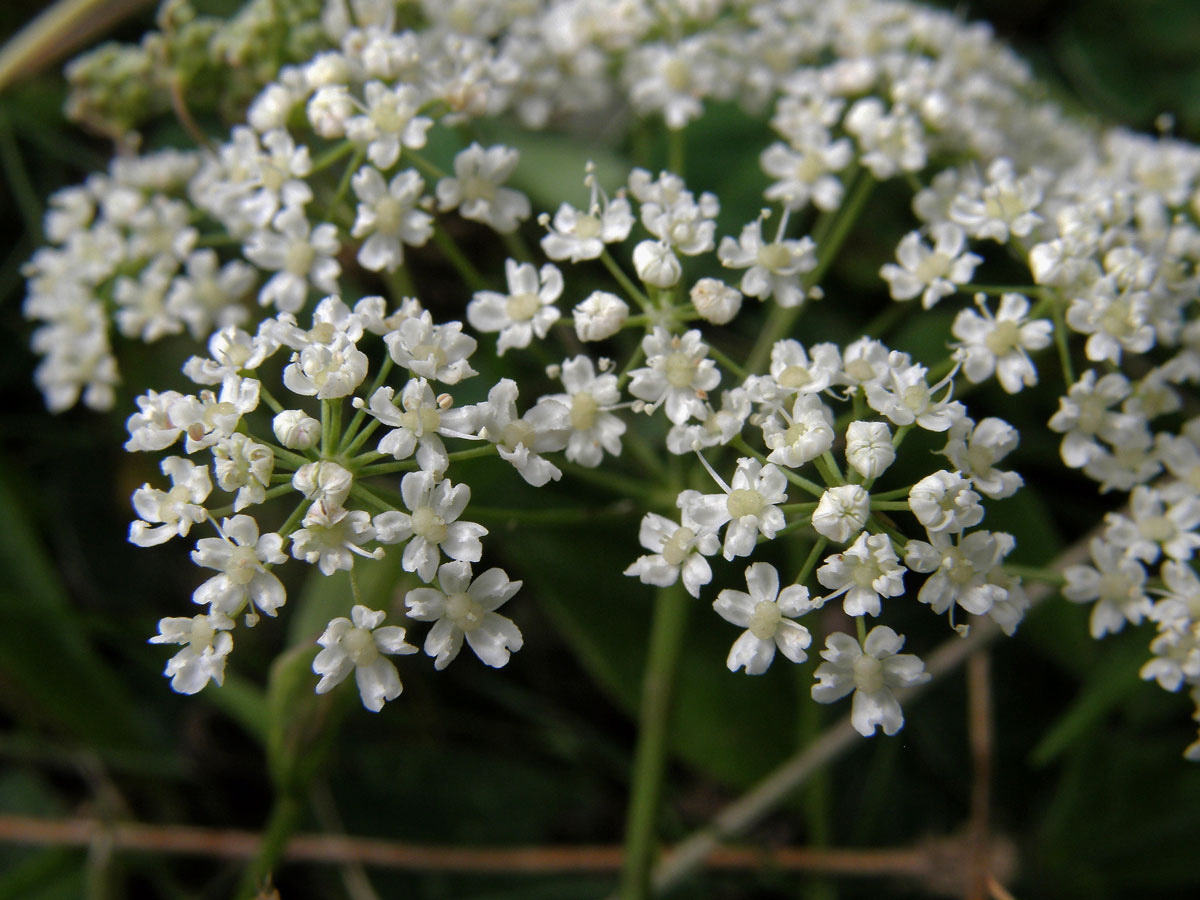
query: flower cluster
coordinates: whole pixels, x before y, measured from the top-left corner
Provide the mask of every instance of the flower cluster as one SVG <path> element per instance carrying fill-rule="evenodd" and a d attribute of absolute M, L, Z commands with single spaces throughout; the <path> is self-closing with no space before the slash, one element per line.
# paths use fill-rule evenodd
<path fill-rule="evenodd" d="M 40 386 L 51 409 L 113 406 L 119 378 L 113 337 L 150 342 L 185 331 L 209 349 L 182 366 L 195 391 L 145 390 L 128 422 L 128 450 L 161 453 L 164 481 L 136 491 L 130 541 L 148 547 L 206 529 L 191 558 L 215 573 L 192 596 L 207 613 L 163 620 L 154 641 L 184 645 L 167 666 L 175 689 L 189 694 L 222 677 L 238 623 L 278 614 L 286 595 L 275 569 L 290 559 L 330 576 L 392 551 L 420 583 L 401 598 L 409 620 L 431 623 L 423 647 L 440 670 L 467 644 L 486 665 L 503 666 L 523 642 L 519 629 L 496 611 L 521 585 L 495 566 L 476 575 L 488 530 L 466 518 L 472 491 L 456 461 L 493 455 L 538 489 L 574 473 L 617 491 L 642 483 L 641 555 L 624 571 L 642 583 L 700 596 L 715 579 L 709 558 L 746 559 L 746 591 L 718 589 L 713 608 L 740 629 L 726 665 L 761 675 L 777 654 L 802 662 L 818 626 L 803 616 L 837 599 L 856 633 L 827 632 L 811 696 L 822 703 L 852 695 L 852 722 L 861 733 L 894 733 L 904 721 L 895 691 L 929 677 L 883 616 L 910 594 L 962 633 L 980 616 L 1013 633 L 1030 603 L 1010 560 L 1018 538 L 988 526 L 988 509 L 1024 488 L 1005 460 L 1021 439 L 1006 417 L 975 412 L 1048 379 L 1062 396 L 1047 425 L 1061 437 L 1062 464 L 1131 499 L 1092 543 L 1092 563 L 1067 570 L 1065 597 L 1090 604 L 1096 637 L 1148 619 L 1158 627 L 1143 674 L 1200 702 L 1200 593 L 1191 560 L 1200 538 L 1200 420 L 1184 415 L 1187 388 L 1200 380 L 1200 331 L 1192 315 L 1200 281 L 1200 148 L 1077 123 L 1041 98 L 1025 67 L 986 33 L 949 15 L 891 2 L 622 3 L 424 4 L 421 27 L 405 28 L 390 0 L 327 0 L 312 54 L 273 73 L 234 128 L 209 150 L 122 157 L 104 174 L 52 197 L 43 247 L 26 266 Z M 583 170 L 585 205 L 558 198 L 536 215 L 518 147 L 479 139 L 474 125 L 498 117 L 542 129 L 594 119 L 659 123 L 669 132 L 667 168 L 642 158 L 603 180 L 593 164 Z M 414 653 L 403 629 L 356 595 L 351 616 L 331 620 L 313 666 L 323 692 L 354 672 L 365 707 L 376 710 L 401 690 L 391 655 Z M 683 177 L 684 132 L 716 102 L 732 101 L 772 133 L 756 153 L 760 194 L 749 209 Z M 850 257 L 878 279 L 876 300 L 948 329 L 933 359 L 888 333 L 888 314 L 847 340 L 796 326 L 816 302 L 843 304 L 832 265 Z M 911 194 L 911 218 L 878 259 L 846 242 L 883 181 Z M 458 272 L 464 284 L 416 300 L 413 274 L 428 264 Z M 781 590 L 779 543 L 798 546 L 806 563 Z M 529 375 L 512 358 L 534 359 L 556 384 Z M 503 247 L 503 275 L 476 268 Z M 265 503 L 292 506 L 270 519 Z"/>

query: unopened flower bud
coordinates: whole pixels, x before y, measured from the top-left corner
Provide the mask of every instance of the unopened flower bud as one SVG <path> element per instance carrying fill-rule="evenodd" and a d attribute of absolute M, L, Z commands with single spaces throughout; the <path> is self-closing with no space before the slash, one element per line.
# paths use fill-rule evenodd
<path fill-rule="evenodd" d="M 307 498 L 316 502 L 322 502 L 328 507 L 341 507 L 348 495 L 353 483 L 353 477 L 351 473 L 338 464 L 327 459 L 302 465 L 295 473 L 292 479 L 292 486 Z"/>
<path fill-rule="evenodd" d="M 739 312 L 742 304 L 743 296 L 739 291 L 714 278 L 702 278 L 691 289 L 690 296 L 693 304 L 701 317 L 713 324 L 720 325 L 730 322 Z"/>
<path fill-rule="evenodd" d="M 886 423 L 880 422 L 856 421 L 849 424 L 846 433 L 846 460 L 865 479 L 875 479 L 892 464 L 896 456 L 892 441 L 892 435 Z"/>
<path fill-rule="evenodd" d="M 273 431 L 280 444 L 289 449 L 303 451 L 316 445 L 321 435 L 321 423 L 301 410 L 286 410 L 273 417 Z"/>
<path fill-rule="evenodd" d="M 581 341 L 598 341 L 610 337 L 619 331 L 630 313 L 627 304 L 614 294 L 602 291 L 595 291 L 574 309 L 573 314 L 576 333 Z"/>
<path fill-rule="evenodd" d="M 658 241 L 647 240 L 640 243 L 634 248 L 633 259 L 635 268 L 639 278 L 647 284 L 660 288 L 670 288 L 678 282 L 682 274 L 681 264 L 669 245 Z"/>
<path fill-rule="evenodd" d="M 844 543 L 861 531 L 868 518 L 870 498 L 868 493 L 861 486 L 852 484 L 829 488 L 822 495 L 812 516 L 812 526 L 818 533 L 832 541 Z"/>

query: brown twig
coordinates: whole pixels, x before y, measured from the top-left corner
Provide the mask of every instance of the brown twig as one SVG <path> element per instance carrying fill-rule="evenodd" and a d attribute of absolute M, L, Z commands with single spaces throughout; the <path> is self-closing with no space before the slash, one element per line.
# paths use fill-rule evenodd
<path fill-rule="evenodd" d="M 663 856 L 655 870 L 653 881 L 656 891 L 663 892 L 679 882 L 697 868 L 726 841 L 744 833 L 759 822 L 819 770 L 840 756 L 861 739 L 847 714 L 813 742 L 781 765 L 749 791 L 717 813 L 709 823 Z M 896 696 L 903 704 L 916 699 L 948 673 L 954 671 L 975 653 L 993 642 L 1003 632 L 993 620 L 985 619 L 972 624 L 970 634 L 964 638 L 950 638 L 928 657 L 926 668 L 932 679 L 923 685 L 898 691 Z M 1055 561 L 1055 568 L 1061 569 L 1088 558 L 1090 534 L 1073 545 Z M 1052 593 L 1051 586 L 1040 583 L 1029 587 L 1027 594 L 1032 607 Z"/>
<path fill-rule="evenodd" d="M 980 650 L 967 660 L 967 679 L 968 731 L 972 765 L 969 836 L 970 847 L 965 898 L 969 900 L 987 900 L 990 871 L 990 788 L 992 764 L 992 724 L 989 656 L 987 650 Z"/>
<path fill-rule="evenodd" d="M 338 864 L 359 864 L 406 870 L 546 874 L 558 872 L 612 872 L 621 866 L 622 848 L 616 845 L 495 847 L 475 848 L 415 844 L 330 834 L 299 834 L 289 842 L 286 857 L 292 861 Z M 16 815 L 0 815 L 0 843 L 40 846 L 91 846 L 100 842 L 112 851 L 133 851 L 239 859 L 253 858 L 261 838 L 256 832 L 185 826 L 103 822 L 94 818 L 50 819 Z M 948 843 L 961 844 L 958 840 L 908 848 L 876 849 L 718 847 L 704 862 L 709 868 L 734 870 L 768 868 L 842 876 L 923 878 L 946 857 Z"/>

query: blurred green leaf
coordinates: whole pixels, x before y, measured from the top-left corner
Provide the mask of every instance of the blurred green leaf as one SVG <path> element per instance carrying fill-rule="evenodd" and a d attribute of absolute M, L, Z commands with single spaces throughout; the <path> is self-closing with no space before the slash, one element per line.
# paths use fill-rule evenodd
<path fill-rule="evenodd" d="M 647 646 L 653 589 L 621 573 L 638 554 L 634 531 L 595 530 L 585 535 L 528 528 L 529 535 L 521 551 L 521 572 L 583 666 L 619 706 L 634 716 L 640 702 L 642 673 Z M 724 661 L 739 632 L 710 613 L 710 602 L 690 600 L 700 608 L 690 620 L 675 689 L 671 743 L 673 752 L 687 763 L 725 783 L 738 786 L 753 782 L 790 751 L 794 745 L 796 700 L 793 683 L 783 665 L 759 679 L 727 671 Z M 577 552 L 581 543 L 589 547 L 586 555 Z M 728 583 L 738 576 L 727 573 Z"/>
<path fill-rule="evenodd" d="M 8 467 L 0 461 L 0 520 L 5 523 L 0 533 L 0 569 L 5 576 L 0 588 L 0 614 L 6 625 L 0 632 L 0 695 L 19 720 L 45 724 L 82 741 L 107 746 L 130 746 L 151 744 L 151 726 L 138 712 L 131 697 L 87 640 L 86 634 L 52 563 L 30 526 L 31 516 L 24 511 L 9 482 Z"/>
<path fill-rule="evenodd" d="M 1132 635 L 1123 640 L 1107 639 L 1114 645 L 1088 673 L 1075 700 L 1063 713 L 1030 753 L 1030 764 L 1040 767 L 1053 761 L 1072 745 L 1082 740 L 1099 740 L 1105 718 L 1126 698 L 1137 691 L 1149 689 L 1138 678 L 1138 670 L 1148 657 L 1144 642 L 1140 635 Z"/>

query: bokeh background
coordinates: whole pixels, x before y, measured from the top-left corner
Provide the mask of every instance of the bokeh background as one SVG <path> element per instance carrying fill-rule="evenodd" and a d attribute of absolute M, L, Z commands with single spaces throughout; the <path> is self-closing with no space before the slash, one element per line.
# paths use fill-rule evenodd
<path fill-rule="evenodd" d="M 160 673 L 167 654 L 145 643 L 160 616 L 182 614 L 196 579 L 183 545 L 142 552 L 126 543 L 131 491 L 154 473 L 152 463 L 123 454 L 124 417 L 141 385 L 167 385 L 183 343 L 123 359 L 129 383 L 111 417 L 79 411 L 49 417 L 33 387 L 20 267 L 38 244 L 42 203 L 48 193 L 105 166 L 111 147 L 63 120 L 64 85 L 57 62 L 0 94 L 0 658 L 0 813 L 259 830 L 271 813 L 275 793 L 266 748 L 272 738 L 329 755 L 302 815 L 303 828 L 456 847 L 614 845 L 621 839 L 651 594 L 619 573 L 636 555 L 636 513 L 599 520 L 585 532 L 525 523 L 493 553 L 526 587 L 510 611 L 525 632 L 526 647 L 501 674 L 465 658 L 440 674 L 420 665 L 402 668 L 406 694 L 377 717 L 348 702 L 333 746 L 306 748 L 301 735 L 271 732 L 272 706 L 288 696 L 283 688 L 267 691 L 272 660 L 314 631 L 311 617 L 265 624 L 239 640 L 225 687 L 188 698 L 173 694 Z M 1193 898 L 1200 895 L 1200 768 L 1180 755 L 1195 735 L 1186 701 L 1136 679 L 1149 635 L 1128 632 L 1099 644 L 1087 638 L 1087 609 L 1047 602 L 993 654 L 995 835 L 1016 861 L 1008 886 L 1020 899 Z M 1146 131 L 1169 125 L 1179 137 L 1200 140 L 1200 6 L 1191 0 L 1011 0 L 952 4 L 965 18 L 988 20 L 1033 63 L 1053 96 L 1069 108 Z M 962 676 L 947 679 L 911 710 L 900 737 L 866 741 L 804 789 L 746 839 L 751 843 L 875 849 L 916 849 L 961 833 L 969 807 L 970 773 Z M 667 841 L 681 839 L 844 712 L 807 701 L 812 667 L 776 667 L 761 680 L 728 673 L 722 664 L 732 632 L 701 605 L 693 614 L 680 689 L 661 831 Z M 215 858 L 58 847 L 31 848 L 0 841 L 0 898 L 221 898 L 233 891 L 240 864 Z M 382 898 L 585 898 L 605 896 L 613 876 L 370 871 L 370 882 Z M 837 878 L 768 870 L 703 874 L 680 888 L 675 896 L 702 898 L 829 898 L 938 896 L 930 880 Z M 1058 480 L 1056 496 L 1003 507 L 992 521 L 1054 548 L 1107 508 L 1087 483 Z M 276 875 L 284 899 L 354 896 L 356 874 L 334 866 L 292 865 Z M 345 603 L 343 583 L 290 584 L 290 604 L 313 610 Z M 1033 482 L 1056 445 L 1029 419 L 1021 469 Z M 718 182 L 741 161 L 736 148 L 709 153 L 690 178 Z M 0 36 L 10 36 L 43 5 L 12 1 L 0 8 Z M 894 218 L 857 237 L 884 247 L 906 229 L 900 204 Z M 114 26 L 105 36 L 135 42 L 153 18 L 141 10 Z M 913 648 L 933 647 L 945 629 L 913 612 Z M 498 486 L 479 503 L 531 504 Z M 871 275 L 840 265 L 832 278 L 851 286 Z M 381 563 L 372 575 L 384 592 L 400 573 Z M 855 323 L 831 318 L 826 327 L 849 334 Z M 741 572 L 726 566 L 717 581 L 734 585 Z M 572 550 L 585 541 L 591 551 L 582 562 Z M 896 336 L 919 347 L 918 332 Z"/>

